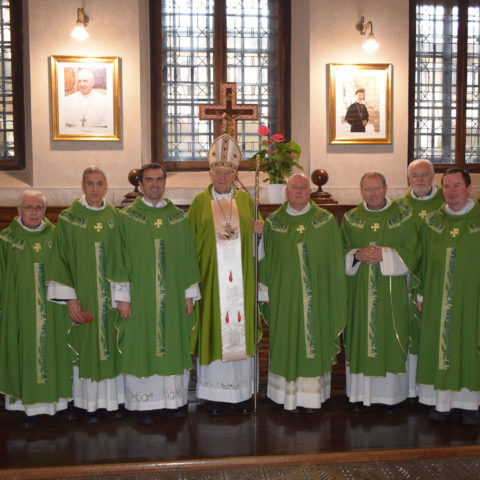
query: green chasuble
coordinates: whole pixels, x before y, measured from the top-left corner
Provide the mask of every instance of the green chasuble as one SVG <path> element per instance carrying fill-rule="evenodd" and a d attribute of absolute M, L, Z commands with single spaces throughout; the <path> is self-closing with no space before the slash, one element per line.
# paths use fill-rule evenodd
<path fill-rule="evenodd" d="M 348 318 L 344 336 L 346 351 L 346 360 L 350 367 L 351 373 L 362 373 L 368 376 L 384 377 L 387 372 L 396 374 L 405 373 L 405 365 L 409 340 L 409 301 L 415 301 L 419 282 L 414 273 L 418 267 L 420 252 L 417 233 L 410 209 L 401 207 L 394 200 L 389 207 L 380 211 L 369 211 L 361 204 L 345 214 L 341 227 L 341 233 L 345 254 L 354 249 L 361 249 L 372 244 L 393 248 L 398 254 L 410 272 L 409 295 L 406 276 L 382 276 L 380 264 L 369 264 L 361 262 L 355 275 L 347 276 L 348 302 Z"/>
<path fill-rule="evenodd" d="M 396 201 L 403 207 L 405 206 L 411 209 L 414 222 L 418 231 L 422 227 L 428 214 L 434 211 L 441 206 L 444 202 L 443 192 L 441 187 L 437 187 L 437 192 L 433 197 L 426 200 L 419 199 L 412 196 L 412 188 L 404 195 Z"/>
<path fill-rule="evenodd" d="M 411 193 L 413 189 L 411 189 L 403 196 L 396 201 L 403 207 L 410 208 L 412 211 L 413 219 L 418 232 L 423 225 L 428 214 L 434 211 L 444 203 L 443 193 L 441 187 L 437 187 L 437 192 L 431 199 L 423 200 L 413 197 Z M 421 314 L 418 310 L 415 302 L 410 302 L 410 336 L 409 353 L 414 354 L 418 354 L 418 347 L 420 332 Z"/>
<path fill-rule="evenodd" d="M 90 312 L 94 319 L 91 323 L 73 326 L 69 338 L 69 343 L 75 353 L 74 360 L 79 369 L 79 378 L 97 381 L 113 378 L 119 374 L 117 362 L 118 353 L 116 324 L 119 318 L 117 310 L 112 307 L 111 301 L 110 286 L 105 277 L 106 271 L 106 256 L 109 247 L 108 240 L 115 218 L 118 214 L 117 209 L 107 202 L 105 208 L 100 210 L 91 210 L 82 205 L 79 200 L 75 200 L 71 207 L 61 213 L 58 219 L 56 231 L 56 250 L 48 280 L 73 288 L 80 302 L 82 309 Z"/>
<path fill-rule="evenodd" d="M 185 290 L 200 281 L 200 275 L 196 259 L 193 235 L 184 212 L 177 208 L 166 198 L 166 206 L 157 208 L 146 205 L 141 198 L 137 198 L 133 203 L 122 210 L 117 220 L 115 231 L 117 240 L 108 261 L 109 280 L 116 282 L 128 282 L 130 286 L 131 308 L 132 318 L 121 320 L 122 324 L 119 335 L 121 355 L 121 373 L 133 375 L 137 377 L 148 377 L 154 375 L 179 375 L 192 366 L 189 343 L 189 336 L 193 327 L 195 316 L 186 317 Z"/>
<path fill-rule="evenodd" d="M 53 244 L 54 226 L 45 218 L 45 229 L 35 232 L 26 230 L 14 219 L 7 229 L 0 232 L 0 391 L 14 398 L 20 399 L 24 405 L 39 403 L 55 403 L 61 398 L 70 398 L 72 394 L 72 368 L 66 340 L 66 334 L 69 324 L 62 306 L 46 301 L 47 290 L 46 273 L 50 266 Z"/>
<path fill-rule="evenodd" d="M 299 377 L 318 377 L 330 372 L 340 348 L 340 334 L 344 328 L 347 316 L 346 301 L 346 287 L 343 252 L 338 225 L 331 214 L 310 201 L 311 209 L 302 215 L 294 216 L 287 214 L 287 202 L 268 217 L 265 224 L 264 233 L 265 256 L 260 263 L 260 282 L 268 286 L 269 306 L 265 309 L 269 326 L 270 361 L 269 371 L 293 382 Z"/>
<path fill-rule="evenodd" d="M 421 329 L 417 373 L 417 384 L 432 385 L 435 389 L 457 391 L 463 388 L 473 391 L 480 391 L 480 220 L 480 206 L 476 202 L 474 208 L 464 215 L 451 215 L 446 212 L 444 206 L 429 216 L 421 232 L 423 254 L 420 271 L 424 286 Z"/>
<path fill-rule="evenodd" d="M 191 351 L 199 358 L 201 365 L 207 365 L 216 360 L 222 360 L 221 322 L 217 269 L 217 259 L 215 233 L 212 205 L 211 185 L 197 195 L 193 201 L 188 212 L 188 218 L 194 232 L 195 237 L 197 258 L 200 266 L 201 274 L 201 289 L 202 299 L 194 305 L 198 321 L 191 335 Z M 236 204 L 239 216 L 241 244 L 245 322 L 246 350 L 247 356 L 255 356 L 254 313 L 254 295 L 255 283 L 253 245 L 253 229 L 251 220 L 255 215 L 253 201 L 248 193 L 234 189 L 233 199 Z"/>

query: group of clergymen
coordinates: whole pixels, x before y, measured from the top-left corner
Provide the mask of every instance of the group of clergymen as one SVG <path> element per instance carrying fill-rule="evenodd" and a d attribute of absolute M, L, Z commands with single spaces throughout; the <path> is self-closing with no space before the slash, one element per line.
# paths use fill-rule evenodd
<path fill-rule="evenodd" d="M 154 423 L 156 410 L 173 417 L 185 415 L 193 353 L 196 359 L 196 397 L 206 400 L 209 415 L 219 415 L 230 406 L 241 414 L 248 414 L 254 385 L 255 325 L 255 273 L 254 244 L 258 240 L 259 277 L 258 300 L 269 329 L 270 352 L 267 396 L 290 412 L 316 412 L 330 395 L 330 378 L 343 335 L 346 354 L 346 393 L 357 411 L 379 403 L 391 408 L 411 397 L 432 406 L 431 419 L 446 420 L 452 409 L 460 409 L 464 424 L 480 424 L 480 205 L 469 198 L 471 182 L 468 172 L 455 168 L 445 171 L 441 188 L 433 185 L 434 171 L 428 160 L 417 160 L 408 166 L 409 192 L 397 200 L 389 200 L 384 175 L 373 171 L 363 175 L 360 185 L 363 202 L 344 216 L 340 230 L 332 214 L 310 201 L 310 182 L 304 174 L 295 174 L 288 179 L 285 203 L 263 222 L 255 219 L 254 204 L 249 194 L 233 187 L 242 154 L 235 140 L 224 134 L 213 142 L 208 154 L 212 184 L 195 197 L 186 215 L 164 197 L 167 172 L 160 164 L 143 165 L 139 175 L 143 196 L 119 211 L 106 200 L 107 184 L 105 173 L 95 166 L 85 169 L 82 181 L 83 196 L 60 214 L 56 228 L 45 218 L 46 200 L 40 191 L 24 191 L 18 206 L 19 215 L 0 235 L 0 391 L 6 395 L 6 409 L 23 411 L 21 426 L 32 427 L 38 414 L 58 415 L 70 420 L 76 413 L 72 405 L 85 411 L 86 422 L 97 422 L 100 414 L 121 417 L 120 405 L 138 412 L 140 423 Z"/>

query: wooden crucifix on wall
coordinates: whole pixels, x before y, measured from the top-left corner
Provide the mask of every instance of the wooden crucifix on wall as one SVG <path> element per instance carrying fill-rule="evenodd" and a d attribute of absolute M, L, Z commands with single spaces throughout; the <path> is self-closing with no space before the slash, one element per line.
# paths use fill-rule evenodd
<path fill-rule="evenodd" d="M 258 105 L 242 104 L 237 104 L 237 92 L 236 83 L 221 83 L 220 92 L 220 103 L 215 105 L 209 105 L 203 104 L 199 105 L 199 118 L 202 120 L 221 120 L 221 130 L 220 134 L 226 133 L 237 141 L 237 124 L 238 120 L 258 120 Z"/>

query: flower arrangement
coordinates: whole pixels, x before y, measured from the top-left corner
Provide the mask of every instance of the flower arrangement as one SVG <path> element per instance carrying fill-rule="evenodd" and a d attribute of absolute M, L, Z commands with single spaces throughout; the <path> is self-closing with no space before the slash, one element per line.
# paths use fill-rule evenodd
<path fill-rule="evenodd" d="M 263 148 L 252 156 L 249 160 L 256 163 L 257 154 L 260 158 L 260 171 L 267 172 L 268 178 L 263 180 L 272 184 L 286 184 L 285 177 L 290 175 L 294 166 L 302 170 L 303 168 L 297 161 L 301 153 L 301 148 L 295 141 L 291 140 L 287 142 L 282 134 L 275 134 L 268 138 L 270 132 L 267 126 L 260 126 L 257 133 L 263 137 L 260 144 Z"/>

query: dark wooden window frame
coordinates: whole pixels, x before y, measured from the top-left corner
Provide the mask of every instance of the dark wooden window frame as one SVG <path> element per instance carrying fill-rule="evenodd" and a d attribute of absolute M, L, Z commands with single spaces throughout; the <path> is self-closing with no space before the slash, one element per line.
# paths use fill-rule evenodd
<path fill-rule="evenodd" d="M 164 162 L 162 93 L 162 88 L 157 88 L 163 84 L 162 69 L 162 2 L 158 0 L 150 0 L 150 38 L 151 60 L 151 162 L 161 162 L 167 170 L 178 171 L 208 170 L 208 161 L 172 162 Z M 291 127 L 290 120 L 291 116 L 290 91 L 291 79 L 290 72 L 291 32 L 291 0 L 270 0 L 278 2 L 279 11 L 278 58 L 279 63 L 278 88 L 279 95 L 278 102 L 278 131 L 282 131 L 286 138 L 290 138 Z M 220 83 L 227 80 L 226 63 L 226 29 L 225 0 L 216 0 L 215 15 L 215 101 L 220 102 Z M 220 135 L 220 121 L 215 121 L 215 136 Z M 251 165 L 242 161 L 240 169 L 251 169 Z"/>
<path fill-rule="evenodd" d="M 10 5 L 11 33 L 12 76 L 13 100 L 14 134 L 14 159 L 2 159 L 0 162 L 0 170 L 20 170 L 25 168 L 25 133 L 24 86 L 23 63 L 23 13 L 21 0 L 11 0 Z"/>
<path fill-rule="evenodd" d="M 472 172 L 480 172 L 480 164 L 469 164 L 465 163 L 466 139 L 466 105 L 467 83 L 467 59 L 468 23 L 468 7 L 473 3 L 466 0 L 457 0 L 458 6 L 458 36 L 456 86 L 456 99 L 457 97 L 456 109 L 455 164 L 434 164 L 436 173 L 440 173 L 452 167 L 460 167 Z M 414 136 L 415 92 L 416 38 L 416 10 L 417 0 L 410 0 L 409 9 L 409 122 L 408 149 L 408 164 L 414 160 Z M 421 2 L 427 4 L 444 4 L 441 0 L 431 0 L 431 2 Z"/>

